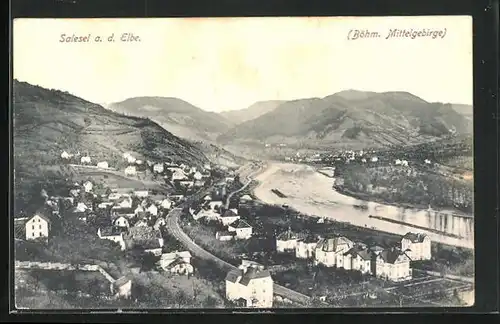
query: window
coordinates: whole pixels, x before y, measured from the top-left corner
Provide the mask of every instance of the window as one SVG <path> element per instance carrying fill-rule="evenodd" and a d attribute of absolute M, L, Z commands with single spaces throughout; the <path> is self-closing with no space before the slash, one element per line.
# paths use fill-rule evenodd
<path fill-rule="evenodd" d="M 34 230 L 35 226 L 33 224 L 32 226 L 32 230 Z"/>
<path fill-rule="evenodd" d="M 40 224 L 39 227 L 40 231 L 42 228 L 42 226 Z"/>
<path fill-rule="evenodd" d="M 35 233 L 33 231 L 32 234 L 33 238 L 35 235 Z"/>

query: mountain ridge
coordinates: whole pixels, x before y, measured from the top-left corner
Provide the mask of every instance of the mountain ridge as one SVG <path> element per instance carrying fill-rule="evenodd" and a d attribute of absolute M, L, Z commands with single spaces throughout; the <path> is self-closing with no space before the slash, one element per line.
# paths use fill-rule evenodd
<path fill-rule="evenodd" d="M 219 143 L 251 142 L 297 144 L 318 143 L 328 145 L 344 141 L 369 146 L 402 145 L 409 143 L 424 141 L 454 133 L 468 133 L 472 131 L 472 126 L 471 122 L 455 111 L 450 104 L 430 103 L 408 92 L 400 91 L 394 91 L 379 93 L 354 90 L 346 90 L 321 98 L 310 98 L 287 101 L 279 105 L 273 110 L 254 119 L 244 122 L 222 134 L 217 139 Z"/>
<path fill-rule="evenodd" d="M 173 97 L 148 96 L 128 98 L 122 101 L 109 104 L 107 109 L 117 112 L 132 116 L 148 117 L 153 120 L 165 129 L 177 136 L 185 139 L 197 141 L 201 140 L 214 139 L 221 133 L 229 129 L 233 124 L 217 113 L 206 111 L 193 105 L 185 100 Z"/>

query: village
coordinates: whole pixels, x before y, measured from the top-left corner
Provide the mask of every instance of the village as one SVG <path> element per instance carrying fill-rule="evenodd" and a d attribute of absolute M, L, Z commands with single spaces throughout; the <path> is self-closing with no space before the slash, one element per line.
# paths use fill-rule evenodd
<path fill-rule="evenodd" d="M 141 161 L 129 153 L 123 154 L 123 171 L 113 168 L 105 161 L 93 162 L 88 155 L 71 154 L 65 151 L 61 155 L 61 162 L 82 170 L 98 170 L 109 173 L 104 178 L 119 173 L 126 177 L 146 179 L 147 173 L 169 185 L 170 191 L 161 186 L 151 189 L 140 187 L 108 187 L 92 178 L 72 184 L 66 196 L 52 196 L 43 189 L 41 193 L 45 202 L 33 215 L 19 215 L 15 219 L 15 241 L 36 242 L 42 246 L 58 235 L 66 219 L 78 220 L 78 226 L 94 228 L 96 237 L 103 242 L 111 242 L 113 249 L 120 251 L 141 251 L 140 257 L 143 263 L 150 263 L 150 269 L 187 277 L 196 272 L 196 251 L 202 247 L 208 255 L 202 258 L 225 264 L 223 298 L 234 307 L 248 307 L 267 308 L 282 304 L 289 307 L 311 299 L 307 290 L 298 287 L 290 289 L 290 283 L 275 278 L 284 277 L 274 270 L 280 267 L 279 261 L 271 263 L 262 258 L 262 251 L 283 256 L 285 269 L 287 262 L 301 266 L 305 260 L 309 272 L 313 269 L 336 269 L 359 274 L 364 278 L 362 282 L 364 288 L 367 275 L 384 282 L 401 283 L 416 286 L 415 280 L 424 283 L 433 279 L 432 275 L 423 276 L 419 269 L 414 273 L 411 264 L 432 259 L 430 238 L 424 234 L 408 232 L 395 245 L 382 247 L 342 235 L 322 235 L 292 231 L 291 227 L 274 229 L 271 234 L 251 210 L 259 204 L 251 193 L 252 178 L 234 170 L 223 169 L 215 177 L 213 170 L 216 166 L 206 164 L 201 168 L 170 162 Z M 103 273 L 110 283 L 110 296 L 116 299 L 133 299 L 133 280 L 125 275 L 118 275 L 114 278 L 98 265 L 81 265 L 23 260 L 15 264 L 18 269 L 72 269 L 76 270 L 89 269 Z M 326 307 L 332 300 L 328 295 L 314 294 L 321 306 Z M 231 251 L 231 245 L 249 244 L 244 254 Z M 193 225 L 210 234 L 200 238 L 190 229 Z M 362 299 L 376 295 L 367 290 L 361 294 Z M 227 247 L 232 255 L 226 257 L 219 252 Z M 445 289 L 463 287 L 462 281 Z M 317 223 L 320 227 L 325 220 L 319 219 Z M 177 239 L 177 244 L 166 243 Z M 265 242 L 266 248 L 262 249 L 261 242 Z"/>

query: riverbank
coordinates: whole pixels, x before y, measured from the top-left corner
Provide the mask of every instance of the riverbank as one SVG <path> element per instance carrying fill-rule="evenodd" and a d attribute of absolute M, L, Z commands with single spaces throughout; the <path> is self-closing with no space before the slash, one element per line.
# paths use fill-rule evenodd
<path fill-rule="evenodd" d="M 367 200 L 381 204 L 393 206 L 397 208 L 412 209 L 428 210 L 430 206 L 412 204 L 406 203 L 399 203 L 393 202 L 365 193 L 352 191 L 346 188 L 336 187 L 332 189 L 344 195 L 349 196 L 353 198 L 366 201 Z M 439 213 L 450 213 L 460 215 L 464 217 L 469 217 L 473 218 L 475 216 L 466 214 L 461 211 L 456 211 L 448 209 L 442 208 L 433 208 L 429 210 Z"/>

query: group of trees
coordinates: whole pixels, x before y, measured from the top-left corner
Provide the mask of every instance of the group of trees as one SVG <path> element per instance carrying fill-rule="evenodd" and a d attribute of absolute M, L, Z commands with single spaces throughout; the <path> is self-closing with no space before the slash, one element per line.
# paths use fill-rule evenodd
<path fill-rule="evenodd" d="M 445 177 L 438 174 L 434 174 L 408 168 L 390 168 L 386 167 L 372 168 L 367 168 L 358 165 L 343 171 L 344 188 L 355 193 L 367 194 L 390 203 L 412 204 L 426 207 L 428 206 L 448 208 L 454 207 L 462 210 L 465 212 L 471 212 L 473 200 L 473 189 L 471 185 L 465 182 Z"/>

